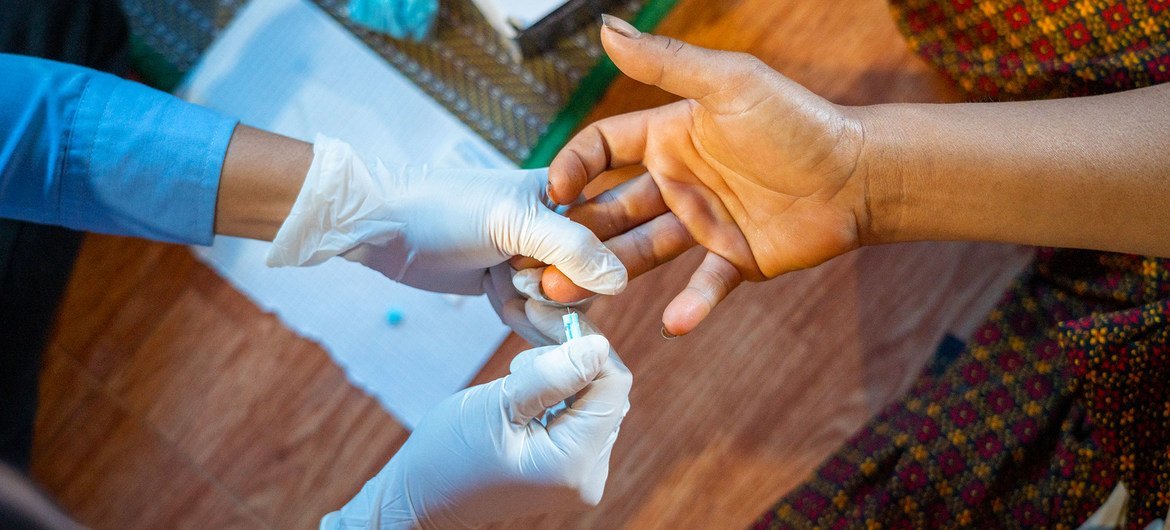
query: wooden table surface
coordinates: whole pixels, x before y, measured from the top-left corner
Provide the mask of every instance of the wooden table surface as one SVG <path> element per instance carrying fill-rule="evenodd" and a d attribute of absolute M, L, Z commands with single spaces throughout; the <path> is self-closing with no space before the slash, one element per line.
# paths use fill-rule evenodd
<path fill-rule="evenodd" d="M 34 451 L 33 477 L 81 522 L 96 528 L 311 528 L 321 515 L 342 505 L 394 453 L 409 434 L 372 400 L 353 387 L 320 347 L 293 334 L 178 246 L 91 235 L 83 248 L 45 361 Z M 545 528 L 740 528 L 797 484 L 876 411 L 906 390 L 945 332 L 965 336 L 986 313 L 1030 254 L 1025 248 L 963 243 L 928 243 L 866 249 L 773 281 L 741 287 L 696 334 L 670 342 L 659 338 L 659 314 L 701 258 L 693 252 L 634 282 L 625 294 L 596 303 L 590 315 L 604 329 L 635 375 L 631 409 L 615 450 L 603 505 L 589 513 L 548 516 L 506 525 Z M 945 83 L 905 49 L 882 0 L 721 0 L 682 0 L 658 31 L 704 46 L 749 52 L 818 93 L 845 104 L 954 100 Z M 671 102 L 672 96 L 623 78 L 617 81 L 593 114 L 593 119 Z M 476 378 L 483 382 L 502 375 L 511 356 L 527 346 L 513 335 Z"/>

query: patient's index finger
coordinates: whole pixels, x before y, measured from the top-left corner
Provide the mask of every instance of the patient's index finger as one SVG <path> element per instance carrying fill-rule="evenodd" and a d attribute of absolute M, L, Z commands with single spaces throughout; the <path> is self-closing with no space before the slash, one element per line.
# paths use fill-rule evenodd
<path fill-rule="evenodd" d="M 570 204 L 577 200 L 587 183 L 605 171 L 640 163 L 645 152 L 650 121 L 658 114 L 662 113 L 668 107 L 662 107 L 607 118 L 591 124 L 580 132 L 559 152 L 550 165 L 549 172 L 549 197 L 559 204 Z"/>
<path fill-rule="evenodd" d="M 668 209 L 656 182 L 647 173 L 629 180 L 601 193 L 592 199 L 570 209 L 567 214 L 570 219 L 587 227 L 604 241 L 610 239 L 666 213 Z"/>

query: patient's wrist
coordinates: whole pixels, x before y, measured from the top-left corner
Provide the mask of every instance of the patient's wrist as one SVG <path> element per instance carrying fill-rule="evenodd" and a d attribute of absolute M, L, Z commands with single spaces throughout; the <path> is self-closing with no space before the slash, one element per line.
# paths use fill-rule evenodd
<path fill-rule="evenodd" d="M 864 204 L 859 214 L 859 242 L 865 246 L 916 240 L 912 223 L 915 209 L 920 209 L 928 200 L 928 194 L 921 184 L 929 172 L 930 160 L 925 156 L 930 149 L 923 149 L 922 135 L 930 133 L 917 128 L 922 117 L 910 105 L 876 105 L 854 108 L 864 128 L 864 141 L 859 161 L 853 178 L 860 178 L 864 184 Z"/>

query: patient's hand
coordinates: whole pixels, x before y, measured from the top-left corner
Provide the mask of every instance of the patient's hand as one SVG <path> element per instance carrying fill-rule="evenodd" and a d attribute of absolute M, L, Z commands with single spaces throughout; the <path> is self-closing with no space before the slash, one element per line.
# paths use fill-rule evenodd
<path fill-rule="evenodd" d="M 696 242 L 709 250 L 708 256 L 664 314 L 664 328 L 675 335 L 689 332 L 743 279 L 758 281 L 816 265 L 860 246 L 867 220 L 864 177 L 857 170 L 864 137 L 861 121 L 848 110 L 820 98 L 748 55 L 707 50 L 664 37 L 623 31 L 622 22 L 609 19 L 601 37 L 608 53 L 621 70 L 633 78 L 690 99 L 662 107 L 609 118 L 593 124 L 576 136 L 554 160 L 550 169 L 550 196 L 562 205 L 576 202 L 585 185 L 604 171 L 640 164 L 650 173 L 620 186 L 592 201 L 576 207 L 570 216 L 595 230 L 627 266 L 631 278 L 676 256 Z M 547 296 L 565 302 L 588 295 L 550 267 L 542 283 Z"/>

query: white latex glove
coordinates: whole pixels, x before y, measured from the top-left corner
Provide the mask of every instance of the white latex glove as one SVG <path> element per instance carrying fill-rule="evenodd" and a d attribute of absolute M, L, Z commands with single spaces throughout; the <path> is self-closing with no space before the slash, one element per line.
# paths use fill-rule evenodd
<path fill-rule="evenodd" d="M 612 448 L 627 408 L 632 377 L 601 335 L 590 335 L 556 347 L 537 348 L 520 354 L 513 360 L 509 376 L 456 393 L 431 411 L 391 461 L 343 508 L 322 518 L 321 529 L 378 528 L 450 528 L 467 527 L 547 512 L 582 509 L 596 505 L 602 497 Z M 545 411 L 571 397 L 571 404 L 545 417 Z"/>
<path fill-rule="evenodd" d="M 293 266 L 316 265 L 336 255 L 362 264 L 402 283 L 431 291 L 470 295 L 482 294 L 489 268 L 519 254 L 555 265 L 577 284 L 598 293 L 615 294 L 625 288 L 627 276 L 624 266 L 588 229 L 554 212 L 547 196 L 547 171 L 440 170 L 422 166 L 386 166 L 379 159 L 368 165 L 347 143 L 319 135 L 314 146 L 314 158 L 298 198 L 276 237 L 267 258 L 268 266 Z"/>

